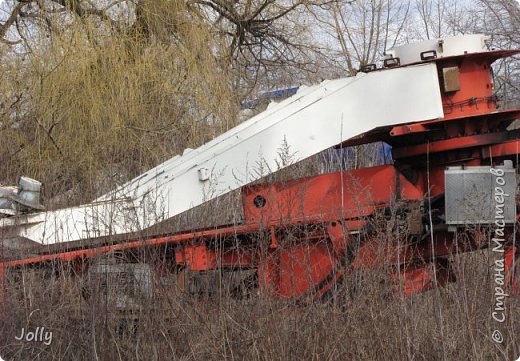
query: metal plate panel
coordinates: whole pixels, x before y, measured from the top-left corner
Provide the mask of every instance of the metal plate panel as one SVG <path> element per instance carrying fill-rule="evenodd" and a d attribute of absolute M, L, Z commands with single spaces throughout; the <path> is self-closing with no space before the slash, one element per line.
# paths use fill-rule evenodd
<path fill-rule="evenodd" d="M 497 185 L 496 178 L 490 171 L 490 167 L 469 167 L 464 169 L 458 168 L 450 168 L 445 171 L 445 179 L 446 223 L 450 225 L 491 224 L 495 222 L 496 218 L 496 210 L 495 191 L 497 186 L 501 187 L 509 197 L 504 197 L 504 215 L 506 223 L 514 223 L 516 218 L 516 170 L 512 168 L 508 168 L 499 167 L 505 172 L 504 176 L 505 184 L 502 186 Z"/>
<path fill-rule="evenodd" d="M 437 58 L 449 57 L 454 56 L 459 56 L 467 54 L 484 52 L 488 50 L 485 42 L 490 37 L 482 34 L 467 34 L 436 39 L 426 40 L 421 42 L 408 44 L 392 49 L 387 53 L 392 57 L 398 57 L 401 64 L 410 64 L 423 61 L 421 58 L 421 53 L 435 51 Z"/>

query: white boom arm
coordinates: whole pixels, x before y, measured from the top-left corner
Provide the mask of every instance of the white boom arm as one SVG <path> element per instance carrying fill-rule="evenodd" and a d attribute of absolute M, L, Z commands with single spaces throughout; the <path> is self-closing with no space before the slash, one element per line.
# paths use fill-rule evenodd
<path fill-rule="evenodd" d="M 10 229 L 12 234 L 40 244 L 49 244 L 131 232 L 141 230 L 264 176 L 258 169 L 278 170 L 279 148 L 286 142 L 297 158 L 301 160 L 374 128 L 388 125 L 441 118 L 443 111 L 436 65 L 431 63 L 362 74 L 355 77 L 323 82 L 316 86 L 301 88 L 297 94 L 268 109 L 200 147 L 173 158 L 91 203 L 82 206 L 0 219 L 0 229 Z"/>

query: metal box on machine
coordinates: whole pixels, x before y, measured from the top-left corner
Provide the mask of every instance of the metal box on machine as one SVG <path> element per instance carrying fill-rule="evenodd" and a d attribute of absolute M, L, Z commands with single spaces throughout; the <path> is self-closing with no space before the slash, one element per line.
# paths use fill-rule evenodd
<path fill-rule="evenodd" d="M 491 224 L 500 219 L 509 224 L 514 223 L 516 219 L 516 191 L 517 185 L 516 170 L 510 161 L 506 161 L 503 166 L 493 167 L 485 166 L 463 167 L 448 167 L 445 171 L 445 201 L 446 223 L 450 225 Z"/>

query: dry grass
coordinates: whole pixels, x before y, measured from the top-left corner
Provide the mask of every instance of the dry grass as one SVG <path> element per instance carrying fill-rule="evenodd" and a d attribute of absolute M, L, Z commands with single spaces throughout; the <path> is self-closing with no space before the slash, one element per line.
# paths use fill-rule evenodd
<path fill-rule="evenodd" d="M 9 272 L 6 297 L 0 316 L 0 354 L 9 360 L 316 360 L 512 360 L 520 354 L 518 335 L 520 331 L 517 314 L 520 309 L 519 295 L 510 297 L 507 302 L 507 320 L 502 329 L 507 338 L 502 348 L 490 340 L 493 285 L 490 255 L 488 251 L 453 257 L 458 283 L 409 298 L 389 297 L 388 286 L 384 281 L 385 269 L 381 267 L 348 277 L 331 300 L 303 306 L 267 300 L 260 294 L 240 301 L 220 292 L 191 296 L 182 291 L 175 280 L 166 281 L 156 274 L 152 277 L 155 291 L 152 297 L 136 292 L 133 300 L 140 306 L 131 311 L 123 312 L 117 308 L 115 294 L 125 287 L 121 279 L 110 280 L 112 276 L 101 273 L 98 278 L 70 269 L 70 265 L 54 264 L 46 270 L 30 269 Z M 30 330 L 39 326 L 53 332 L 52 345 L 14 340 L 23 327 Z M 167 253 L 163 250 L 139 256 L 160 270 L 164 263 L 160 256 Z"/>

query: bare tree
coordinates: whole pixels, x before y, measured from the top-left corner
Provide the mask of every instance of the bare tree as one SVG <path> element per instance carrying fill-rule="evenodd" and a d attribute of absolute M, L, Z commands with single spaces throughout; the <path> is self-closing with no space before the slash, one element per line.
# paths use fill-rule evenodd
<path fill-rule="evenodd" d="M 168 36 L 174 36 L 179 17 L 179 15 L 168 21 L 168 16 L 177 11 L 187 11 L 192 16 L 203 17 L 214 26 L 214 30 L 224 38 L 229 48 L 226 55 L 235 59 L 239 57 L 258 63 L 269 64 L 294 61 L 306 44 L 299 43 L 295 34 L 297 25 L 289 19 L 292 14 L 304 12 L 311 6 L 323 6 L 330 1 L 296 0 L 286 1 L 264 0 L 186 0 L 166 1 L 144 0 L 111 0 L 107 2 L 83 0 L 8 0 L 4 6 L 6 14 L 4 21 L 0 22 L 0 38 L 9 43 L 13 42 L 9 35 L 23 37 L 28 31 L 23 25 L 38 23 L 45 26 L 49 32 L 57 30 L 56 21 L 63 22 L 67 18 L 74 17 L 82 19 L 93 18 L 120 31 L 125 31 L 143 40 L 147 40 L 166 31 Z M 162 28 L 157 27 L 160 21 Z"/>
<path fill-rule="evenodd" d="M 472 28 L 476 20 L 474 17 L 474 4 L 468 2 L 452 0 L 415 0 L 414 12 L 415 16 L 410 26 L 410 30 L 413 39 L 436 39 L 446 36 L 450 36 L 472 32 Z"/>
<path fill-rule="evenodd" d="M 319 22 L 323 31 L 329 38 L 333 56 L 343 59 L 348 74 L 354 75 L 359 67 L 376 62 L 384 53 L 388 49 L 396 45 L 400 38 L 410 15 L 410 4 L 406 2 L 390 0 L 360 0 L 356 1 L 335 1 L 321 11 L 313 13 Z"/>
<path fill-rule="evenodd" d="M 476 21 L 473 23 L 472 30 L 490 35 L 490 47 L 500 49 L 516 49 L 520 48 L 520 6 L 518 2 L 513 0 L 479 0 L 478 5 L 474 11 Z M 520 65 L 518 57 L 512 57 L 500 61 L 495 64 L 495 85 L 497 93 L 501 99 L 502 107 L 518 107 L 520 103 L 519 89 L 520 91 Z"/>
<path fill-rule="evenodd" d="M 226 56 L 234 75 L 235 89 L 242 93 L 242 97 L 253 96 L 270 89 L 295 85 L 308 81 L 316 81 L 324 59 L 319 42 L 314 35 L 316 27 L 310 18 L 309 12 L 326 6 L 334 0 L 292 0 L 288 1 L 272 0 L 194 0 L 214 27 L 221 40 L 226 46 Z"/>
<path fill-rule="evenodd" d="M 476 30 L 480 30 L 488 32 L 492 37 L 493 41 L 498 45 L 511 47 L 520 45 L 520 6 L 518 2 L 513 0 L 478 0 L 479 7 L 475 10 L 480 14 L 480 22 L 475 24 Z"/>

